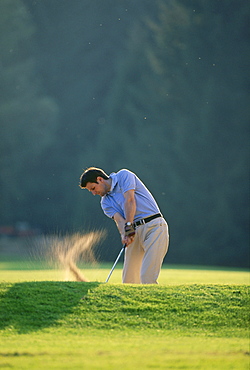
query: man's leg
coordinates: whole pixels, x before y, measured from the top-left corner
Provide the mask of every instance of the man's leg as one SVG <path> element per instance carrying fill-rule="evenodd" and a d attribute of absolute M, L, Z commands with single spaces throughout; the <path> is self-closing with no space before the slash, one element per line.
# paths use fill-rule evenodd
<path fill-rule="evenodd" d="M 135 240 L 129 246 L 125 248 L 125 254 L 123 272 L 122 279 L 123 283 L 137 284 L 141 284 L 140 273 L 142 262 L 144 252 L 139 241 L 139 239 L 137 235 L 136 234 Z"/>
<path fill-rule="evenodd" d="M 157 279 L 159 275 L 163 260 L 167 252 L 169 243 L 169 239 L 168 226 L 165 220 L 161 218 L 154 220 L 149 223 L 144 225 L 145 230 L 143 234 L 143 245 L 145 253 L 142 263 L 141 274 L 141 280 L 142 284 L 157 284 Z"/>

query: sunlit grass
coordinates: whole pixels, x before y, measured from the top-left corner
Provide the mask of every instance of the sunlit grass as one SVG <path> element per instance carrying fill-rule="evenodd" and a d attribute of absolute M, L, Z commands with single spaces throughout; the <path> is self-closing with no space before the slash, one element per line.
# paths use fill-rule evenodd
<path fill-rule="evenodd" d="M 114 331 L 104 334 L 91 331 L 64 333 L 60 332 L 48 333 L 33 333 L 12 337 L 7 336 L 1 343 L 0 367 L 8 369 L 25 370 L 33 369 L 38 370 L 52 369 L 63 370 L 85 369 L 92 370 L 116 370 L 120 368 L 125 370 L 146 369 L 155 369 L 220 370 L 249 370 L 249 357 L 247 353 L 247 340 L 239 338 L 219 338 L 200 336 L 181 336 L 173 332 L 137 333 L 118 333 Z"/>
<path fill-rule="evenodd" d="M 130 285 L 70 282 L 49 282 L 0 283 L 0 367 L 26 370 L 33 369 L 39 370 L 52 369 L 88 369 L 113 370 L 120 368 L 129 370 L 154 368 L 158 369 L 247 370 L 249 365 L 249 351 L 248 326 L 249 322 L 248 307 L 249 302 L 248 287 L 241 285 L 205 285 L 159 286 L 134 286 Z"/>
<path fill-rule="evenodd" d="M 226 269 L 190 266 L 164 266 L 161 272 L 158 286 L 134 286 L 121 284 L 122 263 L 118 264 L 113 273 L 108 284 L 102 284 L 106 279 L 113 263 L 94 265 L 80 265 L 81 271 L 92 283 L 65 282 L 65 270 L 51 269 L 45 261 L 5 261 L 0 262 L 0 339 L 1 343 L 0 356 L 0 367 L 21 370 L 67 369 L 114 370 L 120 367 L 126 370 L 130 370 L 139 368 L 205 370 L 247 370 L 249 366 L 249 351 L 247 302 L 248 298 L 249 272 L 245 270 Z"/>
<path fill-rule="evenodd" d="M 168 266 L 164 265 L 162 269 L 158 280 L 160 285 L 200 284 L 250 284 L 250 274 L 248 271 L 244 270 L 225 269 L 189 266 Z M 0 262 L 0 281 L 18 282 L 19 281 L 64 281 L 67 277 L 64 270 L 49 269 L 46 262 L 18 261 L 12 262 Z M 90 265 L 80 266 L 82 271 L 88 280 L 92 281 L 103 282 L 106 280 L 112 266 L 112 263 L 108 264 L 103 264 L 90 266 Z M 118 264 L 110 278 L 110 283 L 121 283 L 122 264 Z"/>

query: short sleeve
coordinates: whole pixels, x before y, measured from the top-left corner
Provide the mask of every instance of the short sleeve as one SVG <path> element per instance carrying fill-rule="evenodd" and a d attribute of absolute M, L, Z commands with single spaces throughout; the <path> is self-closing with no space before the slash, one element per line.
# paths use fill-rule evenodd
<path fill-rule="evenodd" d="M 120 170 L 118 174 L 118 183 L 123 193 L 127 192 L 129 190 L 135 190 L 136 188 L 136 186 L 135 175 L 131 172 L 127 170 Z"/>
<path fill-rule="evenodd" d="M 113 218 L 113 217 L 117 211 L 114 206 L 113 206 L 108 202 L 103 199 L 101 201 L 101 206 L 104 213 L 107 217 L 112 218 Z"/>

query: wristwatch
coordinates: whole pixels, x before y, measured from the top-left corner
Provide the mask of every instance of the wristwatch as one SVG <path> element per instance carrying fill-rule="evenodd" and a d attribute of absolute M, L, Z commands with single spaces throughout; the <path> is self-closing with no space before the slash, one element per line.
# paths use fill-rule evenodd
<path fill-rule="evenodd" d="M 127 226 L 131 226 L 133 224 L 130 222 L 126 222 L 125 225 Z"/>

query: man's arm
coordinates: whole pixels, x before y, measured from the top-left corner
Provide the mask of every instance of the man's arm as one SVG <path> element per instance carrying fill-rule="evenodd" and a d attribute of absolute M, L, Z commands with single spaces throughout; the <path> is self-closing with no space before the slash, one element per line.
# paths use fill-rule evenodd
<path fill-rule="evenodd" d="M 122 240 L 123 239 L 125 235 L 124 235 L 125 219 L 117 212 L 113 217 L 114 220 L 119 231 L 121 235 Z"/>
<path fill-rule="evenodd" d="M 125 202 L 124 204 L 125 218 L 125 222 L 129 222 L 133 223 L 135 214 L 136 212 L 136 203 L 134 194 L 134 190 L 128 190 L 128 191 L 124 193 Z"/>
<path fill-rule="evenodd" d="M 113 218 L 121 235 L 122 243 L 128 245 L 132 243 L 134 238 L 133 236 L 131 237 L 125 236 L 125 230 L 124 230 L 126 221 L 127 222 L 129 222 L 133 223 L 134 217 L 136 210 L 136 203 L 134 195 L 134 190 L 130 190 L 125 193 L 124 194 L 125 201 L 124 206 L 125 215 L 126 219 L 125 219 L 118 213 L 115 214 Z"/>

